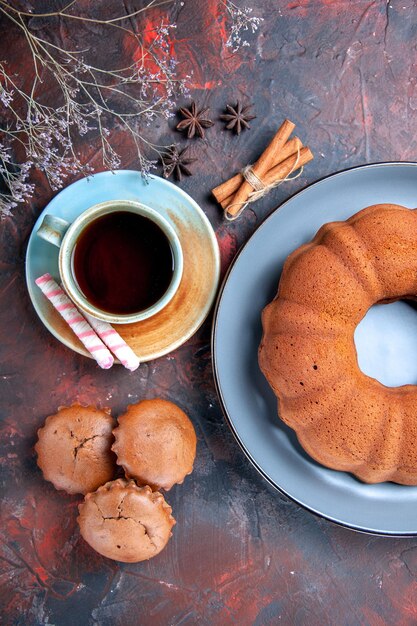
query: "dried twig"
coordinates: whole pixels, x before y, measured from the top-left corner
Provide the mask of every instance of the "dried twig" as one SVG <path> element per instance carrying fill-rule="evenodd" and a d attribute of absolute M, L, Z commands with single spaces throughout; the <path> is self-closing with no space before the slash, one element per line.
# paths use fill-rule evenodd
<path fill-rule="evenodd" d="M 240 48 L 249 46 L 250 44 L 247 40 L 245 34 L 247 32 L 255 33 L 258 29 L 260 24 L 263 20 L 262 18 L 251 15 L 253 10 L 251 7 L 238 7 L 230 0 L 221 0 L 222 4 L 226 7 L 230 20 L 230 33 L 226 45 L 231 48 L 233 52 L 237 52 Z"/>
<path fill-rule="evenodd" d="M 33 195 L 33 186 L 28 182 L 30 172 L 33 167 L 43 170 L 52 189 L 58 189 L 69 174 L 89 173 L 92 169 L 83 163 L 75 147 L 75 138 L 96 131 L 100 141 L 103 168 L 117 169 L 121 159 L 111 144 L 109 128 L 114 127 L 127 133 L 134 145 L 139 166 L 145 177 L 168 150 L 147 140 L 142 129 L 157 117 L 170 118 L 178 94 L 187 94 L 187 77 L 177 79 L 177 62 L 170 53 L 169 36 L 175 25 L 165 20 L 146 37 L 151 43 L 144 44 L 143 36 L 135 32 L 134 18 L 151 8 L 173 3 L 175 0 L 151 0 L 141 9 L 109 19 L 98 19 L 73 13 L 78 0 L 72 0 L 59 11 L 35 13 L 16 8 L 11 1 L 0 0 L 0 17 L 11 20 L 26 40 L 29 56 L 32 61 L 32 80 L 30 89 L 23 88 L 21 78 L 8 72 L 8 61 L 0 61 L 0 101 L 4 109 L 0 122 L 0 217 L 10 215 L 12 207 Z M 118 31 L 133 38 L 137 49 L 134 63 L 119 69 L 109 69 L 90 63 L 88 50 L 70 50 L 49 40 L 47 35 L 41 36 L 37 30 L 31 28 L 32 21 L 41 18 L 46 21 L 58 16 L 69 23 L 96 23 Z M 250 17 L 251 9 L 238 7 L 229 0 L 218 0 L 226 7 L 229 18 L 230 35 L 227 44 L 235 51 L 241 46 L 249 45 L 242 35 L 242 31 L 257 29 L 262 18 Z M 45 84 L 57 86 L 56 106 L 52 107 L 44 99 Z M 128 28 L 122 24 L 127 20 L 133 25 Z"/>
<path fill-rule="evenodd" d="M 83 135 L 93 130 L 97 131 L 101 143 L 102 163 L 105 168 L 116 169 L 120 164 L 120 159 L 110 142 L 110 126 L 116 126 L 127 133 L 133 141 L 141 170 L 146 175 L 164 151 L 161 147 L 148 141 L 140 127 L 159 116 L 171 117 L 176 93 L 186 93 L 186 79 L 178 80 L 176 76 L 176 62 L 169 53 L 169 33 L 176 25 L 163 23 L 152 32 L 152 42 L 145 47 L 141 38 L 137 33 L 120 25 L 121 21 L 133 17 L 151 7 L 162 5 L 173 0 L 152 1 L 146 6 L 128 16 L 122 16 L 108 20 L 98 20 L 67 13 L 76 4 L 74 0 L 60 11 L 36 15 L 18 10 L 4 1 L 0 0 L 0 14 L 9 19 L 18 27 L 26 40 L 33 63 L 32 83 L 30 90 L 24 90 L 20 85 L 19 77 L 8 74 L 6 62 L 0 62 L 0 100 L 6 110 L 0 125 L 0 174 L 4 182 L 0 191 L 0 214 L 7 216 L 16 204 L 31 195 L 33 188 L 27 182 L 30 169 L 35 166 L 44 172 L 52 188 L 57 190 L 69 174 L 91 171 L 81 161 L 74 147 L 74 135 Z M 139 50 L 138 60 L 120 69 L 105 69 L 89 63 L 86 50 L 70 50 L 55 44 L 30 29 L 26 19 L 37 17 L 50 18 L 58 15 L 64 18 L 98 23 L 127 32 L 134 38 Z M 42 83 L 53 80 L 58 87 L 57 106 L 51 107 L 42 99 Z M 14 164 L 11 155 L 19 145 L 24 152 L 26 159 L 21 166 Z M 145 146 L 155 153 L 155 159 L 151 159 L 144 154 Z"/>

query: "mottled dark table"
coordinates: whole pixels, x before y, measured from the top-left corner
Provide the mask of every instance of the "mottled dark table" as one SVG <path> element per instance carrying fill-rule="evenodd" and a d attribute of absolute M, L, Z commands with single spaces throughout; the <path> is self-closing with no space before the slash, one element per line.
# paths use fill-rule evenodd
<path fill-rule="evenodd" d="M 369 625 L 417 624 L 417 539 L 388 539 L 357 534 L 317 518 L 270 489 L 242 454 L 223 418 L 213 383 L 210 348 L 211 318 L 190 341 L 169 356 L 144 365 L 134 374 L 117 367 L 103 372 L 93 362 L 69 351 L 52 337 L 37 318 L 26 292 L 24 273 L 25 248 L 35 219 L 54 193 L 40 175 L 34 200 L 15 210 L 14 217 L 1 222 L 1 372 L 1 519 L 0 622 L 5 624 L 104 625 L 254 624 Z M 223 272 L 262 219 L 287 197 L 321 177 L 350 166 L 382 160 L 416 160 L 417 63 L 416 42 L 417 8 L 412 0 L 336 0 L 252 1 L 252 7 L 265 20 L 247 48 L 234 55 L 225 46 L 225 8 L 215 0 L 186 0 L 183 6 L 159 7 L 179 23 L 172 45 L 185 73 L 193 72 L 192 96 L 208 106 L 216 118 L 227 102 L 242 98 L 255 103 L 257 117 L 250 130 L 238 138 L 222 131 L 219 123 L 207 132 L 206 140 L 192 144 L 198 160 L 194 175 L 180 185 L 202 205 L 215 230 L 221 247 Z M 110 406 L 117 416 L 130 402 L 159 395 L 179 403 L 192 419 L 198 435 L 198 454 L 194 473 L 166 496 L 178 522 L 166 551 L 145 564 L 119 564 L 96 555 L 81 539 L 76 524 L 78 498 L 64 495 L 42 480 L 33 451 L 36 431 L 48 414 L 75 401 Z M 301 178 L 282 186 L 233 223 L 226 223 L 208 194 L 211 187 L 255 157 L 285 116 L 296 122 L 298 135 L 310 145 L 316 156 Z M 25 71 L 25 44 L 4 20 L 1 24 L 0 58 L 10 57 L 15 70 Z M 149 130 L 160 143 L 186 142 L 172 130 L 173 122 L 159 122 Z M 101 169 L 97 145 L 87 137 L 81 145 L 85 160 Z M 130 144 L 119 141 L 124 169 L 137 167 Z M 97 55 L 120 55 L 108 36 L 98 43 Z M 50 38 L 66 37 L 58 20 Z M 123 6 L 128 13 L 139 4 L 129 0 Z"/>

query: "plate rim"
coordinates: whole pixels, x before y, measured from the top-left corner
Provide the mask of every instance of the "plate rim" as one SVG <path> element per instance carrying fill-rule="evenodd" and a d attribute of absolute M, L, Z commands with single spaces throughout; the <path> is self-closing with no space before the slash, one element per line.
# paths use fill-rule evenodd
<path fill-rule="evenodd" d="M 409 532 L 382 531 L 354 525 L 332 517 L 305 504 L 289 493 L 281 486 L 275 483 L 265 472 L 254 458 L 241 439 L 228 412 L 221 389 L 215 355 L 215 341 L 219 310 L 224 290 L 238 260 L 255 235 L 268 221 L 274 214 L 291 201 L 295 197 L 301 195 L 314 186 L 318 186 L 330 178 L 335 178 L 356 170 L 362 170 L 380 167 L 395 166 L 410 166 L 417 167 L 417 161 L 383 161 L 353 166 L 324 176 L 309 184 L 304 188 L 293 194 L 283 202 L 275 207 L 257 226 L 247 241 L 242 244 L 228 268 L 220 287 L 214 308 L 211 337 L 211 348 L 213 376 L 216 390 L 222 412 L 228 426 L 243 453 L 261 476 L 277 491 L 306 511 L 337 526 L 366 535 L 396 538 L 409 538 L 417 536 L 417 531 Z"/>
<path fill-rule="evenodd" d="M 149 357 L 141 360 L 144 364 L 167 355 L 180 347 L 190 339 L 201 327 L 207 319 L 215 303 L 220 283 L 221 271 L 221 261 L 219 245 L 213 226 L 203 210 L 195 200 L 186 192 L 169 181 L 157 175 L 149 174 L 148 179 L 155 180 L 184 197 L 200 215 L 205 226 L 207 234 L 210 238 L 214 255 L 214 276 L 212 292 L 209 299 L 209 305 L 204 313 L 182 338 L 172 344 L 166 349 L 153 354 Z M 29 279 L 29 249 L 34 233 L 35 226 L 50 204 L 70 187 L 82 182 L 87 183 L 95 177 L 110 175 L 127 175 L 132 174 L 141 176 L 141 170 L 125 169 L 118 170 L 103 170 L 78 179 L 61 189 L 44 207 L 37 217 L 32 227 L 27 243 L 24 262 L 26 287 L 33 307 L 40 321 L 49 332 L 63 345 L 74 352 L 92 359 L 91 355 L 75 347 L 58 334 L 53 327 L 40 313 L 35 303 L 34 288 Z"/>

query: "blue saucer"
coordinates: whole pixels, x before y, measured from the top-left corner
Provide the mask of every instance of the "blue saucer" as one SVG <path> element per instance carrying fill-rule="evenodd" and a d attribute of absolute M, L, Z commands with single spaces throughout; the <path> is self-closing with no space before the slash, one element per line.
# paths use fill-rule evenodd
<path fill-rule="evenodd" d="M 218 286 L 220 269 L 220 257 L 217 241 L 211 225 L 202 210 L 191 197 L 173 184 L 154 175 L 145 180 L 139 172 L 124 170 L 115 172 L 103 172 L 80 180 L 68 186 L 53 198 L 38 218 L 29 240 L 26 259 L 26 277 L 29 294 L 37 314 L 45 325 L 56 338 L 70 348 L 86 356 L 90 356 L 71 330 L 51 306 L 34 282 L 36 278 L 47 272 L 59 281 L 58 260 L 59 250 L 35 234 L 46 214 L 51 214 L 71 222 L 87 208 L 107 200 L 136 200 L 156 210 L 171 223 L 179 237 L 184 257 L 184 270 L 181 283 L 174 298 L 162 311 L 151 318 L 137 323 L 117 326 L 118 331 L 143 361 L 148 361 L 168 353 L 181 345 L 191 337 L 206 319 L 215 298 Z"/>

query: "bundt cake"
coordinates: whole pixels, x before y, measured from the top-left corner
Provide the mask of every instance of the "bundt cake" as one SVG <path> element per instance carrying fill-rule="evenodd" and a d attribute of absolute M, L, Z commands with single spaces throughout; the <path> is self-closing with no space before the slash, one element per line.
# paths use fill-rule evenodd
<path fill-rule="evenodd" d="M 302 446 L 309 455 L 322 464 L 333 469 L 351 472 L 366 483 L 391 481 L 407 485 L 417 485 L 417 386 L 409 385 L 391 388 L 364 374 L 359 368 L 354 340 L 355 328 L 372 305 L 403 299 L 415 299 L 417 295 L 417 211 L 391 204 L 380 204 L 363 209 L 344 222 L 334 222 L 323 225 L 312 241 L 295 250 L 286 260 L 279 284 L 277 296 L 262 312 L 263 336 L 259 351 L 259 364 L 278 399 L 278 410 L 280 418 L 295 431 Z"/>

